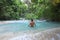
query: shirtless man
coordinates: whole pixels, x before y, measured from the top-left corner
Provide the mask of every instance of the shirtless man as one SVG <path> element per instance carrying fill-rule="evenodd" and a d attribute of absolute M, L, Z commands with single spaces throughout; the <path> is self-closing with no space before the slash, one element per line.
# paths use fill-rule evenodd
<path fill-rule="evenodd" d="M 34 19 L 31 19 L 30 26 L 33 27 L 34 27 L 35 23 L 33 20 Z"/>

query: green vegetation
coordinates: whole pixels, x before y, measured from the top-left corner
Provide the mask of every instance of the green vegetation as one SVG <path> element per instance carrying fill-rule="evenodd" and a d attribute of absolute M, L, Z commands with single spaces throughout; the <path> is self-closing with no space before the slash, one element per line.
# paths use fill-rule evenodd
<path fill-rule="evenodd" d="M 12 0 L 0 0 L 0 19 L 3 20 L 7 20 L 14 19 L 18 19 L 19 17 L 18 7 L 16 3 L 13 3 L 16 1 Z"/>
<path fill-rule="evenodd" d="M 43 18 L 44 19 L 54 21 L 60 21 L 60 1 L 58 0 L 31 0 L 31 3 L 29 4 L 25 4 L 25 2 L 21 2 L 21 0 L 0 0 L 0 20 L 15 20 L 16 18 L 16 20 L 22 17 L 26 18 L 27 19 L 31 19 L 31 18 L 35 19 L 39 19 Z"/>

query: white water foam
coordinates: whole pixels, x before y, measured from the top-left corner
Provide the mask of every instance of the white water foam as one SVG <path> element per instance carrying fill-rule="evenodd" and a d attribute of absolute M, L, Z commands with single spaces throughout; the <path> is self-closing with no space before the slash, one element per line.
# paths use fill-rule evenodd
<path fill-rule="evenodd" d="M 27 35 L 20 36 L 10 39 L 11 40 L 32 40 L 31 37 L 33 36 L 29 35 L 25 34 Z"/>
<path fill-rule="evenodd" d="M 49 31 L 49 30 L 48 31 L 38 32 L 37 33 L 33 33 L 33 34 L 24 34 L 24 35 L 21 35 L 10 39 L 10 40 L 60 40 L 60 35 L 59 32 L 60 32 L 60 29 L 54 29 L 54 30 L 53 29 Z M 57 31 L 58 31 L 58 34 Z M 59 30 L 59 31 L 58 30 Z"/>

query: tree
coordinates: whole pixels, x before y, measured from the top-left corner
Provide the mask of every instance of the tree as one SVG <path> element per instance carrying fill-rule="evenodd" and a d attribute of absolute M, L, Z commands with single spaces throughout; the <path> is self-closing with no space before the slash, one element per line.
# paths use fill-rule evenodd
<path fill-rule="evenodd" d="M 15 0 L 0 0 L 0 13 L 1 11 L 0 16 L 1 21 L 2 20 L 6 20 L 15 19 L 19 19 L 20 18 L 18 8 L 19 10 L 17 3 L 16 4 Z M 18 15 L 18 16 L 17 17 L 17 15 Z"/>

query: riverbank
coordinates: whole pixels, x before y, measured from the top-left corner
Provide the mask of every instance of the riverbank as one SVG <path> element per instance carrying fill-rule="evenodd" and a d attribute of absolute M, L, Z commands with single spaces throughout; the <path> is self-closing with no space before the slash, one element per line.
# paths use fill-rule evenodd
<path fill-rule="evenodd" d="M 39 30 L 33 31 L 21 32 L 15 32 L 17 33 L 13 32 L 8 32 L 0 35 L 0 40 L 60 40 L 60 28 L 52 28 L 54 29 L 50 29 L 42 31 L 37 31 Z"/>

